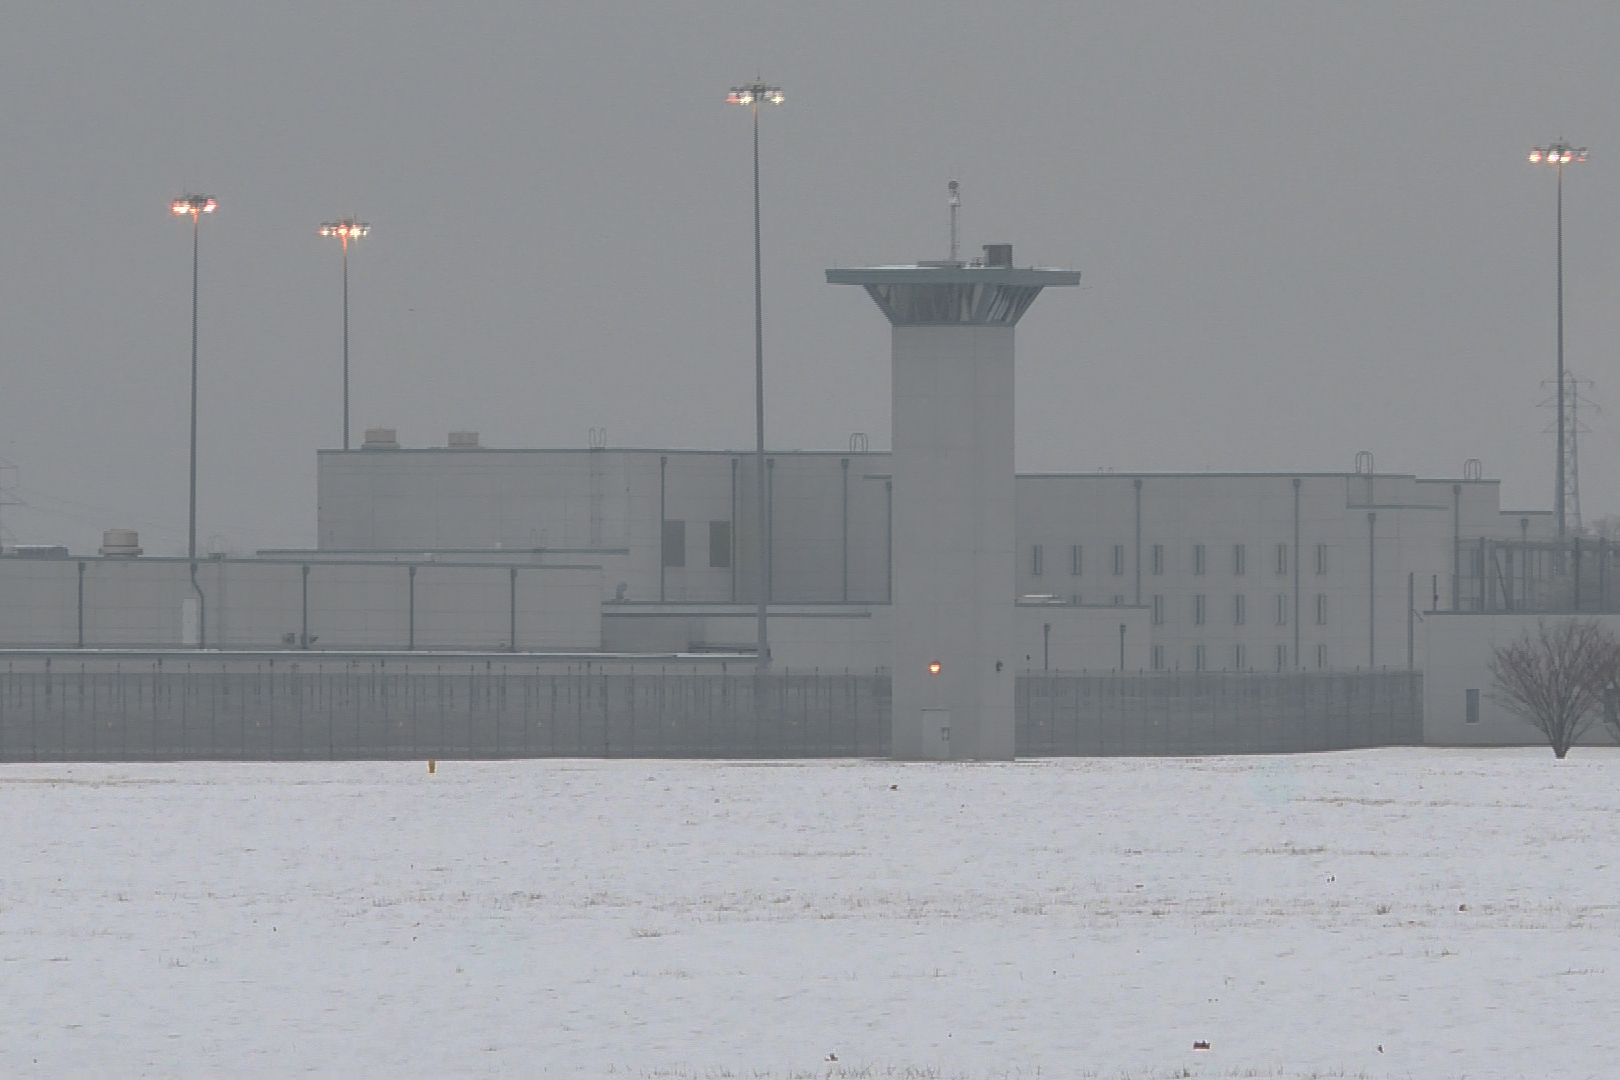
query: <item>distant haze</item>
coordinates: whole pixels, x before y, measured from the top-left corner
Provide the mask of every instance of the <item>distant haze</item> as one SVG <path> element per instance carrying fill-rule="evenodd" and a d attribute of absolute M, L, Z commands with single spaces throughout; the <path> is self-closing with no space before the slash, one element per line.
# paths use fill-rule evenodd
<path fill-rule="evenodd" d="M 404 445 L 442 445 L 449 430 L 477 429 L 488 446 L 582 445 L 594 425 L 615 445 L 747 446 L 753 437 L 748 113 L 723 103 L 728 86 L 759 74 L 787 89 L 787 104 L 762 116 L 769 441 L 780 447 L 843 447 L 854 430 L 888 446 L 888 329 L 868 299 L 822 282 L 825 266 L 944 257 L 946 181 L 962 180 L 964 247 L 1011 241 L 1018 262 L 1081 268 L 1082 288 L 1044 296 L 1019 328 L 1019 467 L 1024 470 L 1349 469 L 1361 448 L 1384 470 L 1453 475 L 1478 456 L 1511 507 L 1550 507 L 1553 449 L 1540 382 L 1553 374 L 1553 172 L 1524 160 L 1531 145 L 1564 135 L 1593 149 L 1566 177 L 1568 360 L 1620 410 L 1620 206 L 1620 10 L 1603 5 L 1505 3 L 1121 5 L 891 3 L 861 5 L 613 4 L 12 4 L 0 35 L 0 453 L 9 463 L 0 526 L 14 540 L 94 549 L 104 527 L 137 527 L 149 553 L 184 549 L 191 236 L 166 203 L 188 187 L 220 199 L 202 234 L 201 534 L 233 549 L 314 544 L 314 451 L 339 443 L 340 252 L 314 231 L 322 220 L 353 213 L 374 227 L 352 252 L 354 427 L 395 426 Z M 1615 414 L 1588 413 L 1581 451 L 1586 518 L 1620 510 Z"/>

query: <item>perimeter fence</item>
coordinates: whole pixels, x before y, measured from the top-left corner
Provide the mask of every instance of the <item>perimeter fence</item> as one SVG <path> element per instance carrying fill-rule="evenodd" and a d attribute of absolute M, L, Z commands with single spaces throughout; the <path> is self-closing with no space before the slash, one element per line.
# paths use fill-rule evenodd
<path fill-rule="evenodd" d="M 91 660 L 61 652 L 43 660 L 0 661 L 0 761 L 259 760 L 592 757 L 768 758 L 888 756 L 892 689 L 887 671 L 777 671 L 761 676 L 749 664 L 569 662 L 515 659 L 479 659 L 205 658 Z M 1404 670 L 1354 673 L 1021 674 L 1016 681 L 1017 753 L 1020 757 L 1285 753 L 1421 743 L 1421 674 Z"/>
<path fill-rule="evenodd" d="M 1115 675 L 1026 675 L 1017 680 L 1018 752 L 1021 756 L 1061 756 L 1186 755 L 1307 752 L 1422 743 L 1422 673 L 1405 669 L 1387 671 L 1311 673 L 1154 673 Z"/>
<path fill-rule="evenodd" d="M 745 663 L 726 670 L 675 665 L 625 671 L 598 664 L 536 664 L 502 661 L 406 665 L 369 662 L 309 665 L 284 662 L 252 664 L 120 663 L 115 670 L 92 670 L 88 664 L 56 663 L 46 670 L 0 670 L 0 761 L 252 760 L 585 757 L 654 757 L 747 758 L 887 756 L 889 749 L 889 679 L 879 672 L 784 671 L 759 677 Z"/>

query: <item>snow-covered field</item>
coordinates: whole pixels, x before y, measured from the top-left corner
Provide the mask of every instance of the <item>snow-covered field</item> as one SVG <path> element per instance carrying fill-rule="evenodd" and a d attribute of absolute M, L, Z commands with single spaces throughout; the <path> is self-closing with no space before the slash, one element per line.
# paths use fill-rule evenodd
<path fill-rule="evenodd" d="M 606 761 L 414 764 L 220 764 L 0 767 L 0 976 L 0 1076 L 76 1076 L 1167 1077 L 1610 1077 L 1620 1066 L 1620 750 L 1578 749 L 1562 764 L 1546 750 L 1468 751 L 1402 749 L 1291 758 L 1045 761 L 986 766 Z"/>

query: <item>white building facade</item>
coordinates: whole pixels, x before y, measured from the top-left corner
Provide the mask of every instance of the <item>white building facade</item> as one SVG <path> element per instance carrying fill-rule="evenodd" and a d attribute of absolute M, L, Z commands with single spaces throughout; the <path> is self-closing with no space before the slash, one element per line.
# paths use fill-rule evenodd
<path fill-rule="evenodd" d="M 1027 670 L 1119 669 L 1134 670 L 1337 670 L 1420 665 L 1424 613 L 1475 610 L 1489 572 L 1476 555 L 1480 539 L 1541 541 L 1553 533 L 1550 513 L 1501 509 L 1499 481 L 1350 473 L 1140 473 L 1021 474 L 1014 482 L 1015 579 L 1007 602 L 1016 608 L 1014 662 Z M 844 666 L 852 655 L 883 666 L 895 539 L 891 455 L 878 451 L 778 451 L 768 454 L 765 544 L 755 535 L 751 454 L 744 452 L 638 449 L 523 450 L 427 448 L 321 452 L 319 530 L 322 553 L 421 559 L 427 556 L 603 566 L 603 647 L 660 651 L 748 646 L 756 560 L 766 556 L 777 660 L 797 666 Z"/>

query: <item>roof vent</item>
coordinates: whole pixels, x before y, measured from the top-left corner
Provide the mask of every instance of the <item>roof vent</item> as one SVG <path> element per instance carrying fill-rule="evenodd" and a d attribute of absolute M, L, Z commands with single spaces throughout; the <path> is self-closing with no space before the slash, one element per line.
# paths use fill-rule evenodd
<path fill-rule="evenodd" d="M 398 450 L 399 446 L 396 435 L 396 429 L 390 428 L 372 428 L 365 430 L 361 450 Z"/>
<path fill-rule="evenodd" d="M 99 553 L 105 557 L 130 558 L 140 556 L 144 550 L 139 546 L 138 531 L 130 529 L 113 529 L 104 531 L 103 544 Z"/>
<path fill-rule="evenodd" d="M 480 446 L 478 432 L 470 431 L 453 431 L 448 434 L 448 447 L 452 449 L 474 449 Z"/>
<path fill-rule="evenodd" d="M 1013 264 L 1012 246 L 1009 242 L 1001 244 L 989 244 L 983 245 L 984 254 L 983 265 L 987 267 L 1012 268 Z"/>

